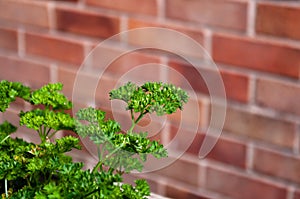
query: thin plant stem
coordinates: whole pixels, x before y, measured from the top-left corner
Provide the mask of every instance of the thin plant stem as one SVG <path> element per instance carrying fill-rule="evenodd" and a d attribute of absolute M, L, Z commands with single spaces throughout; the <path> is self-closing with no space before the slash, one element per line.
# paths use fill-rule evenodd
<path fill-rule="evenodd" d="M 9 135 L 5 137 L 0 143 L 1 144 L 7 139 L 11 136 Z"/>
<path fill-rule="evenodd" d="M 53 137 L 58 131 L 59 130 L 55 131 L 48 137 L 49 139 Z"/>
<path fill-rule="evenodd" d="M 7 199 L 8 197 L 8 190 L 7 179 L 5 179 L 5 193 Z"/>

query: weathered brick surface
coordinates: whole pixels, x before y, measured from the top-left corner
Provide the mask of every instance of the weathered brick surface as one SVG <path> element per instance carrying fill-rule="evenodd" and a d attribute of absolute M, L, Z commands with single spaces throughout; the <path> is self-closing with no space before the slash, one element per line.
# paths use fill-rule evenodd
<path fill-rule="evenodd" d="M 174 126 L 171 126 L 171 131 L 169 144 L 170 142 L 175 150 L 182 151 L 199 157 L 200 150 L 203 145 L 204 140 L 208 143 L 212 143 L 216 140 L 216 143 L 212 149 L 207 155 L 204 159 L 210 159 L 214 160 L 231 165 L 244 168 L 246 164 L 246 145 L 240 142 L 236 141 L 227 140 L 222 137 L 213 137 L 206 133 L 194 132 L 191 130 L 184 130 Z"/>
<path fill-rule="evenodd" d="M 158 8 L 157 1 L 153 0 L 124 0 L 120 1 L 117 3 L 107 0 L 100 1 L 96 0 L 88 0 L 86 1 L 88 5 L 92 5 L 97 6 L 101 8 L 105 8 L 113 10 L 123 11 L 131 13 L 135 13 L 151 15 L 156 15 L 158 10 Z M 137 10 L 136 5 L 139 5 L 139 7 Z"/>
<path fill-rule="evenodd" d="M 299 30 L 300 22 L 297 20 L 293 20 L 300 17 L 300 8 L 298 7 L 275 3 L 277 2 L 271 3 L 262 2 L 258 4 L 257 8 L 256 27 L 256 32 L 260 33 L 287 38 L 295 39 L 300 40 L 300 28 Z M 272 23 L 269 22 L 272 21 Z"/>
<path fill-rule="evenodd" d="M 217 70 L 203 69 L 196 65 L 192 65 L 185 62 L 171 61 L 168 65 L 180 75 L 176 75 L 173 71 L 170 71 L 170 80 L 176 84 L 186 89 L 189 89 L 189 85 L 185 82 L 187 81 L 195 92 L 199 92 L 207 94 L 211 96 L 215 96 L 224 97 L 221 88 L 224 87 L 227 98 L 242 102 L 248 102 L 248 89 L 249 79 L 246 75 L 229 72 L 222 70 Z M 209 93 L 210 90 L 214 93 Z"/>
<path fill-rule="evenodd" d="M 300 183 L 300 177 L 299 173 L 300 163 L 300 159 L 299 157 L 283 154 L 261 149 L 255 149 L 254 156 L 253 164 L 254 170 L 263 173 L 267 175 L 273 176 L 298 183 Z"/>
<path fill-rule="evenodd" d="M 273 43 L 261 40 L 254 39 L 241 37 L 237 36 L 232 36 L 220 34 L 215 34 L 213 37 L 213 53 L 212 55 L 214 60 L 217 62 L 233 65 L 244 68 L 247 68 L 260 71 L 267 72 L 280 75 L 284 75 L 290 77 L 298 78 L 299 74 L 299 67 L 300 61 L 299 57 L 300 53 L 300 48 L 295 48 L 291 46 L 278 43 Z"/>
<path fill-rule="evenodd" d="M 47 9 L 46 2 L 30 1 L 20 0 L 22 1 L 14 0 L 5 1 L 7 0 L 1 0 L 0 3 L 1 12 L 0 13 L 0 19 L 8 20 L 11 21 L 16 22 L 44 27 L 48 27 L 49 25 L 49 15 Z"/>
<path fill-rule="evenodd" d="M 11 81 L 17 81 L 21 82 L 25 84 L 29 84 L 33 87 L 39 87 L 50 82 L 50 72 L 49 65 L 45 64 L 41 64 L 33 61 L 21 59 L 14 57 L 0 56 L 0 78 L 1 80 L 5 79 Z"/>
<path fill-rule="evenodd" d="M 240 198 L 247 199 L 259 198 L 270 199 L 281 199 L 286 197 L 287 191 L 286 189 L 270 182 L 265 182 L 258 179 L 253 178 L 242 175 L 224 171 L 218 169 L 208 168 L 206 180 L 207 180 L 207 188 L 212 190 L 217 191 L 236 199 Z"/>
<path fill-rule="evenodd" d="M 299 115 L 300 115 L 299 95 L 300 95 L 300 85 L 297 83 L 289 83 L 282 81 L 271 80 L 265 79 L 259 79 L 258 81 L 257 79 L 256 100 L 257 102 L 260 106 L 274 109 L 281 112 L 294 114 Z"/>
<path fill-rule="evenodd" d="M 173 162 L 165 167 L 161 168 L 160 169 L 155 171 L 155 173 L 163 176 L 170 177 L 172 178 L 188 184 L 197 186 L 199 184 L 198 181 L 198 177 L 200 174 L 200 170 L 199 166 L 195 163 L 190 162 L 180 159 L 178 159 Z"/>
<path fill-rule="evenodd" d="M 166 0 L 166 16 L 173 19 L 178 19 L 182 20 L 195 22 L 208 25 L 230 28 L 238 30 L 245 30 L 246 26 L 246 13 L 247 5 L 245 2 L 233 1 L 224 1 L 216 0 L 212 1 L 206 0 L 199 0 L 201 1 L 193 0 L 187 3 L 183 0 Z M 218 11 L 222 10 L 222 12 Z"/>
<path fill-rule="evenodd" d="M 227 132 L 235 134 L 241 136 L 250 138 L 254 140 L 261 141 L 272 144 L 275 146 L 278 146 L 292 149 L 294 145 L 294 141 L 296 138 L 296 125 L 290 122 L 280 120 L 255 114 L 250 113 L 232 108 L 227 109 L 225 121 L 223 129 Z"/>
<path fill-rule="evenodd" d="M 64 8 L 57 8 L 55 14 L 56 12 L 56 25 L 58 30 L 71 32 L 90 36 L 106 38 L 114 35 L 119 33 L 120 20 L 116 17 L 112 17 L 92 12 L 88 12 L 79 10 Z"/>
<path fill-rule="evenodd" d="M 64 84 L 63 92 L 74 101 L 74 109 L 68 112 L 73 115 L 80 107 L 93 106 L 106 110 L 108 118 L 115 119 L 122 124 L 124 132 L 130 127 L 129 115 L 123 103 L 109 100 L 109 91 L 128 81 L 140 84 L 146 81 L 161 81 L 175 84 L 187 90 L 190 96 L 189 101 L 182 110 L 166 117 L 148 116 L 142 120 L 135 130 L 140 131 L 148 131 L 152 140 L 159 140 L 167 146 L 172 163 L 159 168 L 159 163 L 169 160 L 165 159 L 148 163 L 145 170 L 155 168 L 153 172 L 145 172 L 141 176 L 149 180 L 152 191 L 174 198 L 182 198 L 251 199 L 255 198 L 274 199 L 300 199 L 299 160 L 299 126 L 300 108 L 299 104 L 300 88 L 299 84 L 300 72 L 300 43 L 299 15 L 300 4 L 294 1 L 194 0 L 121 0 L 117 3 L 106 0 L 64 0 L 60 1 L 0 0 L 0 80 L 19 81 L 36 88 L 50 82 L 60 82 Z M 17 110 L 31 108 L 18 99 L 5 114 L 0 115 L 0 120 L 8 119 L 17 124 Z M 86 148 L 81 152 L 73 152 L 74 160 L 87 162 L 87 169 L 93 165 Z M 206 142 L 216 143 L 204 160 L 200 160 L 199 155 L 206 134 Z M 223 116 L 219 103 L 224 101 L 222 94 L 223 85 L 227 102 L 225 122 L 222 127 Z M 122 36 L 104 43 L 100 42 L 124 30 Z M 211 62 L 205 50 L 209 52 L 216 65 Z M 37 141 L 35 137 L 25 136 L 25 139 Z M 91 51 L 98 43 L 102 48 Z M 70 135 L 70 132 L 61 132 L 61 135 Z M 219 129 L 222 135 L 213 134 Z M 27 130 L 21 126 L 20 131 Z M 87 146 L 92 144 L 81 142 Z M 217 114 L 211 114 L 215 109 Z M 130 180 L 139 175 L 135 174 Z"/>
<path fill-rule="evenodd" d="M 208 197 L 203 196 L 193 193 L 189 192 L 189 191 L 184 189 L 180 187 L 174 187 L 170 184 L 169 183 L 166 187 L 166 196 L 172 198 L 190 199 L 208 199 Z"/>
<path fill-rule="evenodd" d="M 0 29 L 0 48 L 2 48 L 17 51 L 18 47 L 17 32 L 17 31 L 13 29 L 1 28 Z"/>
<path fill-rule="evenodd" d="M 79 65 L 81 64 L 84 58 L 84 50 L 83 43 L 76 42 L 67 40 L 66 38 L 61 38 L 40 34 L 36 34 L 28 33 L 25 35 L 26 49 L 26 53 L 45 57 L 57 60 Z"/>

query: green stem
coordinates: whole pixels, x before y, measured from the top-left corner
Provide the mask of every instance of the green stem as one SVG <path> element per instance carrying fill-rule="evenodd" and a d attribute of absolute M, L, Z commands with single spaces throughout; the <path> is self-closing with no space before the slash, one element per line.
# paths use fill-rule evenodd
<path fill-rule="evenodd" d="M 110 154 L 106 155 L 106 156 L 103 160 L 99 161 L 95 167 L 94 168 L 92 172 L 94 173 L 97 172 L 100 167 L 102 167 L 102 166 L 106 159 L 110 158 L 115 153 L 121 148 L 124 146 L 124 142 L 122 145 L 113 150 Z"/>
<path fill-rule="evenodd" d="M 55 131 L 49 136 L 48 137 L 49 139 L 53 137 L 58 131 L 57 129 L 56 131 Z"/>
<path fill-rule="evenodd" d="M 129 130 L 130 133 L 132 133 L 134 128 L 138 122 L 142 119 L 144 115 L 148 113 L 148 111 L 143 112 L 143 110 L 135 121 L 134 117 L 132 117 L 132 124 Z M 132 114 L 132 109 L 131 112 Z"/>
<path fill-rule="evenodd" d="M 90 195 L 98 191 L 100 189 L 97 189 L 85 195 L 84 198 L 86 198 Z"/>
<path fill-rule="evenodd" d="M 9 135 L 5 137 L 0 143 L 1 144 L 7 139 L 11 136 Z"/>
<path fill-rule="evenodd" d="M 43 143 L 44 143 L 44 139 L 45 141 L 43 132 L 42 127 L 41 125 L 38 131 L 38 133 L 42 142 Z"/>
<path fill-rule="evenodd" d="M 148 111 L 144 111 L 146 112 L 142 112 L 136 120 L 135 123 L 136 124 L 141 120 L 146 113 L 148 113 Z"/>
<path fill-rule="evenodd" d="M 7 179 L 5 179 L 5 193 L 7 199 L 8 197 L 8 190 Z"/>
<path fill-rule="evenodd" d="M 43 133 L 46 137 L 47 136 L 46 131 L 47 127 L 44 125 Z"/>
<path fill-rule="evenodd" d="M 130 109 L 131 117 L 132 121 L 134 121 L 134 116 L 133 109 Z"/>
<path fill-rule="evenodd" d="M 51 130 L 51 128 L 49 128 L 46 134 L 46 136 L 48 136 Z M 46 130 L 45 129 L 45 131 L 46 131 Z"/>

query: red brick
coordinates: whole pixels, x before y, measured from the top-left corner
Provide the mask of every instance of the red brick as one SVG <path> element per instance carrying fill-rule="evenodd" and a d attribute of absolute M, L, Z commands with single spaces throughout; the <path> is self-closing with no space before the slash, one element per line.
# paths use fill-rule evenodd
<path fill-rule="evenodd" d="M 269 80 L 263 79 L 258 79 L 257 81 L 256 98 L 256 102 L 261 106 L 271 108 L 282 112 L 296 114 L 296 115 L 300 115 L 300 106 L 298 98 L 299 98 L 300 94 L 300 85 L 297 83 L 291 83 L 280 81 Z"/>
<path fill-rule="evenodd" d="M 201 148 L 203 142 L 204 136 L 205 135 L 199 132 L 194 132 L 191 130 L 189 130 L 172 125 L 171 124 L 169 136 L 169 140 L 170 146 L 168 147 L 177 151 L 184 152 L 193 155 L 198 156 L 200 148 Z"/>
<path fill-rule="evenodd" d="M 295 191 L 293 199 L 300 199 L 300 190 L 299 189 Z"/>
<path fill-rule="evenodd" d="M 240 142 L 227 140 L 220 138 L 219 137 L 218 141 L 212 150 L 208 155 L 207 158 L 223 162 L 224 163 L 240 167 L 245 167 L 246 165 L 246 145 Z M 208 143 L 210 139 L 216 139 L 208 137 Z"/>
<path fill-rule="evenodd" d="M 80 0 L 61 0 L 59 1 L 72 2 L 78 2 Z"/>
<path fill-rule="evenodd" d="M 188 190 L 181 187 L 174 187 L 170 184 L 167 184 L 166 187 L 165 194 L 163 194 L 167 197 L 173 198 L 188 199 L 208 199 L 207 197 L 196 194 L 193 193 Z"/>
<path fill-rule="evenodd" d="M 207 123 L 209 119 L 209 113 L 210 105 L 206 100 L 189 98 L 188 103 L 184 104 L 184 108 L 182 110 L 178 110 L 174 113 L 170 115 L 167 116 L 169 122 L 170 121 L 172 124 L 177 125 L 182 125 L 183 127 L 187 127 L 190 129 L 192 128 L 196 130 L 200 127 L 207 127 Z"/>
<path fill-rule="evenodd" d="M 204 36 L 202 30 L 195 28 L 188 27 L 180 25 L 169 24 L 165 23 L 159 23 L 151 21 L 140 20 L 132 18 L 130 18 L 128 24 L 128 29 L 142 28 L 145 27 L 151 27 L 166 28 L 172 30 L 177 31 L 190 37 L 200 44 L 201 45 L 203 45 L 204 41 Z"/>
<path fill-rule="evenodd" d="M 94 0 L 88 0 L 85 2 L 89 5 L 98 6 L 102 8 L 106 8 L 112 10 L 124 11 L 126 12 L 151 15 L 156 15 L 157 13 L 158 8 L 157 7 L 157 1 L 155 0 L 122 0 L 117 2 L 119 3 L 115 3 L 109 0 L 100 0 L 102 1 Z"/>
<path fill-rule="evenodd" d="M 22 138 L 27 141 L 29 142 L 40 143 L 40 139 L 38 134 L 35 130 L 27 128 L 27 127 L 19 125 L 19 117 L 20 109 L 17 110 L 9 108 L 6 112 L 3 113 L 3 119 L 8 121 L 18 128 L 16 132 L 13 134 L 12 135 L 13 138 L 18 137 L 18 138 Z"/>
<path fill-rule="evenodd" d="M 256 28 L 256 32 L 276 36 L 289 38 L 294 39 L 300 39 L 300 20 L 294 20 L 300 18 L 300 7 L 290 6 L 286 4 L 278 4 L 262 3 L 258 3 L 257 7 Z M 272 21 L 272 23 L 269 22 Z"/>
<path fill-rule="evenodd" d="M 2 0 L 4 1 L 0 1 L 0 6 L 1 10 L 0 14 L 0 18 L 3 19 L 21 23 L 34 25 L 44 27 L 48 27 L 49 25 L 48 18 L 49 18 L 47 10 L 47 6 L 46 2 L 31 1 L 19 0 L 12 0 L 8 1 Z"/>
<path fill-rule="evenodd" d="M 84 49 L 83 44 L 66 39 L 68 38 L 63 38 L 55 37 L 48 35 L 37 34 L 31 33 L 26 33 L 25 37 L 26 47 L 26 53 L 37 55 L 54 59 L 61 61 L 68 62 L 74 64 L 80 65 L 82 62 L 84 58 Z"/>
<path fill-rule="evenodd" d="M 224 35 L 219 35 L 215 34 L 213 37 L 213 59 L 218 62 L 238 66 L 236 67 L 248 68 L 260 71 L 283 75 L 291 77 L 298 78 L 299 73 L 300 55 L 300 49 L 294 48 L 290 46 L 282 44 L 247 38 L 234 36 Z"/>
<path fill-rule="evenodd" d="M 78 85 L 81 87 L 78 89 L 76 89 L 76 96 L 73 96 L 73 95 L 75 84 L 76 77 L 78 70 L 71 68 L 67 68 L 59 65 L 57 73 L 57 78 L 58 82 L 60 82 L 64 85 L 63 90 L 64 94 L 70 99 L 76 103 L 79 103 L 84 104 L 87 102 L 91 101 L 93 97 L 93 92 L 91 95 L 91 90 L 89 86 L 85 85 Z M 95 79 L 88 75 L 88 73 L 84 73 L 77 77 L 79 78 L 90 79 L 90 81 L 86 81 L 86 83 L 93 82 L 94 82 Z M 73 100 L 72 97 L 76 97 Z M 81 91 L 80 92 L 80 93 L 77 92 Z"/>
<path fill-rule="evenodd" d="M 67 31 L 80 34 L 98 37 L 105 38 L 112 36 L 119 33 L 120 20 L 118 18 L 90 12 L 72 9 L 62 8 L 56 8 L 56 24 L 58 30 Z"/>
<path fill-rule="evenodd" d="M 168 18 L 177 19 L 199 23 L 213 26 L 233 29 L 238 30 L 246 30 L 247 8 L 247 2 L 236 1 L 206 0 L 191 0 L 187 3 L 186 1 L 182 0 L 166 0 L 166 15 Z"/>
<path fill-rule="evenodd" d="M 298 183 L 300 183 L 300 176 L 299 172 L 300 166 L 300 158 L 294 156 L 283 154 L 256 148 L 254 154 L 253 165 L 253 169 L 258 172 L 272 176 L 275 176 L 280 178 Z"/>
<path fill-rule="evenodd" d="M 169 66 L 176 70 L 179 73 L 185 77 L 185 79 L 183 79 L 177 75 L 170 75 L 171 82 L 175 82 L 185 89 L 189 89 L 186 84 L 186 81 L 188 81 L 192 87 L 194 91 L 202 93 L 209 94 L 208 86 L 216 93 L 210 93 L 210 95 L 215 96 L 222 96 L 222 93 L 220 89 L 220 85 L 215 85 L 219 82 L 223 84 L 225 89 L 226 97 L 230 99 L 242 102 L 248 102 L 248 90 L 249 78 L 248 76 L 222 70 L 216 71 L 199 68 L 197 69 L 193 66 L 189 64 L 181 62 L 171 61 L 169 64 Z M 205 80 L 210 81 L 205 83 Z M 219 79 L 220 76 L 223 79 Z M 217 73 L 219 72 L 221 76 Z M 204 81 L 204 77 L 206 78 Z"/>
<path fill-rule="evenodd" d="M 89 57 L 89 61 L 93 62 L 92 66 L 96 69 L 106 70 L 103 73 L 106 74 L 113 75 L 115 79 L 125 78 L 131 81 L 135 79 L 141 80 L 145 80 L 159 81 L 159 75 L 161 66 L 159 65 L 160 61 L 159 57 L 149 54 L 145 53 L 141 50 L 134 51 L 130 51 L 126 52 L 126 51 L 114 48 L 104 48 L 100 47 L 94 49 Z M 158 74 L 154 78 L 153 74 Z"/>
<path fill-rule="evenodd" d="M 110 107 L 109 95 L 109 91 L 113 89 L 115 85 L 115 80 L 107 77 L 106 76 L 98 77 L 96 73 L 85 71 L 86 72 L 75 70 L 72 68 L 63 67 L 59 67 L 58 72 L 58 81 L 64 84 L 63 92 L 68 96 L 68 98 L 73 100 L 74 102 L 82 104 L 89 104 L 95 102 L 96 106 L 106 107 Z"/>
<path fill-rule="evenodd" d="M 240 136 L 249 138 L 254 140 L 261 141 L 272 144 L 276 146 L 292 149 L 294 145 L 295 133 L 295 128 L 296 130 L 295 124 L 288 122 L 280 120 L 275 119 L 268 117 L 239 110 L 228 107 L 226 114 L 225 123 L 223 129 L 227 132 L 235 134 Z"/>
<path fill-rule="evenodd" d="M 172 126 L 171 131 L 171 136 L 172 138 L 170 142 L 173 144 L 175 149 L 181 151 L 185 151 L 185 152 L 193 155 L 198 156 L 205 137 L 206 142 L 214 142 L 216 138 L 217 140 L 216 144 L 205 158 L 214 160 L 228 164 L 234 166 L 241 167 L 245 167 L 246 163 L 245 164 L 246 158 L 246 145 L 240 142 L 227 140 L 221 137 L 217 138 L 207 135 L 203 133 L 195 133 L 188 130 L 180 129 L 179 131 L 177 127 Z"/>
<path fill-rule="evenodd" d="M 256 198 L 271 199 L 281 199 L 286 198 L 287 191 L 285 188 L 272 183 L 263 181 L 259 179 L 248 177 L 250 176 L 241 175 L 233 172 L 229 172 L 217 169 L 209 168 L 207 169 L 206 184 L 206 188 L 213 191 L 227 195 L 233 198 L 240 199 L 252 199 Z"/>
<path fill-rule="evenodd" d="M 154 179 L 156 178 L 151 179 L 147 179 L 147 175 L 142 174 L 140 177 L 139 173 L 133 174 L 126 174 L 126 173 L 122 175 L 122 178 L 125 180 L 122 182 L 127 183 L 134 184 L 134 181 L 137 179 L 142 179 L 140 178 L 146 179 L 150 187 L 151 193 L 157 193 L 159 188 L 159 187 L 164 186 L 159 183 L 159 182 Z M 151 174 L 150 175 L 151 177 Z"/>
<path fill-rule="evenodd" d="M 195 163 L 190 162 L 180 159 L 176 159 L 173 163 L 159 170 L 155 171 L 155 173 L 160 175 L 163 176 L 172 178 L 188 184 L 197 186 L 199 184 L 198 182 L 198 178 L 200 171 L 200 170 L 199 166 Z M 170 159 L 172 161 L 173 158 L 167 158 Z M 161 161 L 166 161 L 162 159 Z M 155 162 L 152 163 L 155 164 Z"/>
<path fill-rule="evenodd" d="M 11 81 L 18 81 L 29 85 L 35 88 L 41 86 L 50 82 L 50 73 L 49 66 L 46 64 L 42 64 L 31 61 L 13 57 L 4 56 L 0 56 L 0 79 L 5 79 Z"/>
<path fill-rule="evenodd" d="M 17 32 L 16 30 L 10 29 L 1 28 L 0 31 L 0 48 L 3 48 L 11 50 L 17 51 L 18 47 L 18 43 Z"/>
<path fill-rule="evenodd" d="M 203 58 L 205 56 L 205 52 L 202 46 L 203 42 L 203 32 L 196 28 L 192 28 L 181 25 L 182 26 L 171 24 L 164 24 L 153 22 L 137 20 L 129 20 L 129 27 L 130 31 L 127 32 L 127 39 L 128 43 L 139 46 L 141 48 L 151 48 L 154 52 L 159 53 L 162 55 L 170 56 L 174 56 L 179 55 L 183 56 L 187 55 L 199 58 Z"/>

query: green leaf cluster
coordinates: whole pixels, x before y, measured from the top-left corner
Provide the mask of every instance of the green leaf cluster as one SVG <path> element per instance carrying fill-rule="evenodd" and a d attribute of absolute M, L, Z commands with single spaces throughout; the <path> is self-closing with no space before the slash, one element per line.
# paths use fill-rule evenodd
<path fill-rule="evenodd" d="M 188 99 L 187 93 L 181 89 L 174 86 L 175 85 L 158 82 L 147 82 L 141 86 L 137 86 L 137 85 L 130 82 L 123 86 L 110 92 L 110 99 L 117 99 L 122 100 L 126 102 L 128 106 L 127 107 L 128 110 L 132 110 L 137 113 L 138 112 L 143 114 L 148 113 L 156 112 L 157 115 L 160 116 L 173 113 L 178 109 L 182 109 L 184 103 L 186 103 Z"/>
<path fill-rule="evenodd" d="M 60 92 L 62 90 L 63 86 L 61 83 L 55 83 L 53 84 L 48 84 L 37 90 L 33 92 L 32 92 L 31 96 L 31 100 L 30 100 L 32 104 L 39 105 L 39 104 L 44 105 L 47 107 L 51 107 L 56 110 L 59 109 L 59 110 L 63 110 L 72 108 L 72 104 L 71 101 L 69 101 L 65 95 Z"/>
<path fill-rule="evenodd" d="M 0 83 L 0 111 L 3 112 L 8 108 L 10 103 L 16 100 L 17 97 L 23 98 L 23 99 L 27 100 L 31 97 L 29 96 L 30 90 L 30 88 L 21 84 L 22 83 L 16 82 L 11 82 L 4 80 L 3 79 Z"/>
<path fill-rule="evenodd" d="M 120 172 L 129 172 L 135 169 L 141 171 L 143 167 L 142 162 L 146 161 L 146 155 L 151 154 L 158 158 L 167 156 L 167 153 L 163 146 L 156 141 L 152 141 L 146 137 L 148 133 L 138 133 L 126 132 L 128 133 L 121 132 L 120 126 L 117 122 L 110 120 L 105 120 L 105 112 L 90 107 L 89 108 L 81 109 L 76 115 L 78 119 L 76 123 L 76 132 L 82 137 L 88 136 L 98 147 L 99 155 L 98 153 L 99 160 L 97 168 L 101 169 L 105 166 L 109 166 L 111 172 L 115 171 Z"/>
<path fill-rule="evenodd" d="M 159 142 L 150 140 L 147 136 L 147 132 L 133 132 L 134 127 L 146 114 L 155 112 L 159 115 L 170 114 L 183 107 L 183 103 L 187 102 L 187 94 L 181 89 L 169 84 L 150 82 L 140 86 L 130 83 L 110 92 L 111 99 L 119 99 L 126 102 L 131 113 L 132 125 L 128 131 L 123 132 L 119 123 L 106 117 L 104 111 L 90 107 L 79 110 L 74 117 L 67 113 L 72 107 L 72 102 L 61 92 L 63 87 L 62 83 L 48 84 L 38 89 L 33 90 L 19 82 L 9 82 L 4 80 L 0 82 L 0 111 L 4 112 L 17 97 L 33 105 L 33 109 L 28 111 L 19 110 L 20 124 L 36 131 L 40 137 L 41 143 L 28 142 L 18 138 L 12 138 L 11 134 L 17 131 L 17 127 L 6 121 L 0 125 L 0 188 L 3 198 L 19 199 L 23 198 L 50 199 L 87 198 L 115 199 L 124 198 L 143 199 L 151 193 L 148 183 L 143 179 L 136 180 L 134 185 L 123 183 L 122 174 L 135 170 L 141 171 L 148 155 L 152 155 L 157 158 L 166 157 L 168 153 Z M 79 137 L 67 136 L 57 139 L 53 139 L 55 134 L 61 130 L 70 130 L 76 133 L 81 137 L 88 137 L 94 142 L 98 149 L 98 162 L 92 170 L 84 170 L 84 163 L 75 163 L 67 153 L 74 149 L 81 149 Z M 135 113 L 139 114 L 136 118 Z"/>

